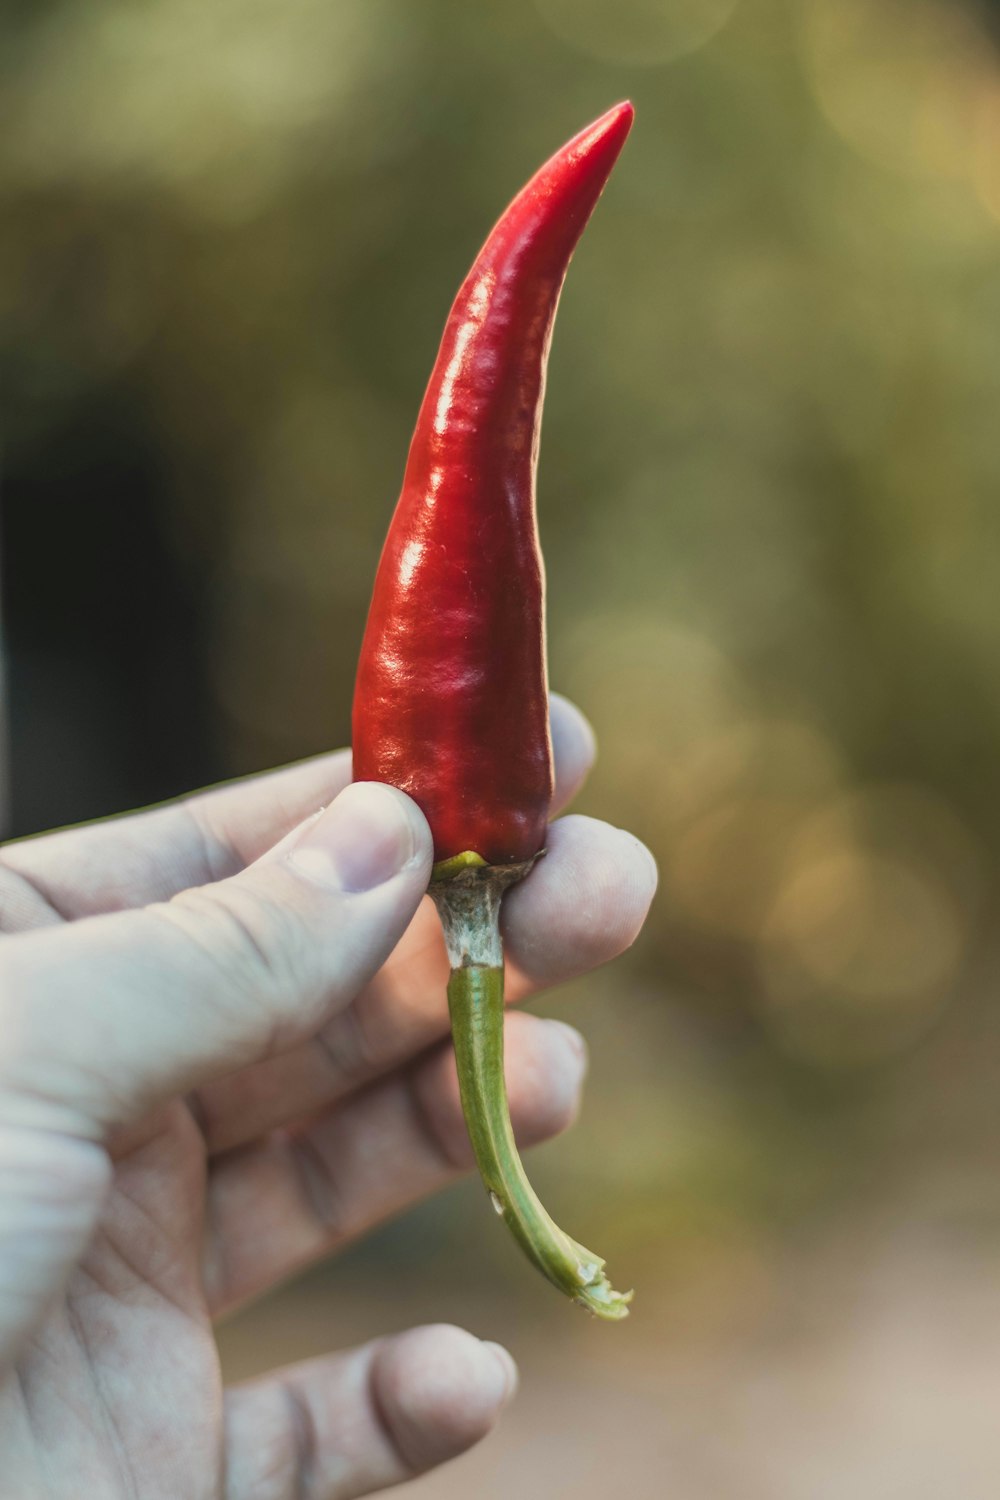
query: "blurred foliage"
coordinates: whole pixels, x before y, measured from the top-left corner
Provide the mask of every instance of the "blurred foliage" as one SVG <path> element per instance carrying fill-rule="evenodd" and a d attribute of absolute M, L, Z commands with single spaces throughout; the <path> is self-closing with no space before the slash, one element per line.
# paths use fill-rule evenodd
<path fill-rule="evenodd" d="M 578 1135 L 538 1164 L 559 1214 L 615 1256 L 616 1275 L 703 1263 L 709 1245 L 744 1278 L 766 1261 L 768 1238 L 854 1197 L 899 1192 L 920 1163 L 958 1163 L 973 1176 L 995 1153 L 997 855 L 1000 850 L 1000 626 L 996 558 L 1000 536 L 1000 66 L 986 8 L 927 0 L 516 1 L 473 7 L 461 0 L 185 0 L 34 2 L 0 16 L 0 316 L 9 464 L 41 507 L 53 465 L 83 476 L 80 501 L 116 486 L 116 517 L 93 597 L 122 569 L 142 568 L 152 529 L 128 509 L 156 495 L 155 541 L 202 601 L 191 613 L 220 773 L 234 774 L 347 741 L 352 675 L 372 576 L 448 302 L 493 218 L 546 153 L 620 96 L 636 100 L 638 125 L 570 273 L 553 349 L 540 479 L 541 525 L 549 572 L 552 679 L 593 717 L 603 750 L 583 809 L 636 829 L 661 860 L 663 887 L 646 936 L 629 960 L 576 988 L 596 1057 L 595 1097 Z M 194 708 L 170 649 L 148 671 L 161 705 L 149 734 L 185 736 Z M 131 490 L 121 433 L 141 431 L 147 485 Z M 94 699 L 77 703 L 65 733 L 85 745 Z M 447 1255 L 454 1222 L 440 1209 L 428 1255 Z M 504 1295 L 534 1303 L 536 1288 L 516 1267 Z M 45 546 L 71 571 L 64 525 L 52 525 Z M 5 561 L 12 587 L 35 588 L 15 550 Z M 82 599 L 56 619 L 71 636 L 90 606 Z M 996 1217 L 985 1188 L 974 1213 L 984 1232 Z"/>

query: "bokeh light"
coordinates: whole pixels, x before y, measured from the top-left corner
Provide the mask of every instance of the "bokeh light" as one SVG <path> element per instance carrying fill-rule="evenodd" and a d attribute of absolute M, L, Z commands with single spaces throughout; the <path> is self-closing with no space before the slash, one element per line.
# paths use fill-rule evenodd
<path fill-rule="evenodd" d="M 766 1016 L 783 1046 L 820 1063 L 858 1063 L 881 1058 L 918 1037 L 927 1019 L 936 1013 L 962 955 L 964 936 L 958 914 L 945 888 L 927 872 L 899 860 L 873 854 L 841 852 L 798 868 L 783 884 L 764 922 L 762 937 Z"/>
<path fill-rule="evenodd" d="M 846 142 L 881 166 L 918 175 L 960 176 L 968 170 L 970 141 L 976 122 L 979 93 L 989 74 L 987 42 L 969 9 L 932 0 L 804 0 L 800 8 L 803 45 L 808 70 L 824 113 Z"/>

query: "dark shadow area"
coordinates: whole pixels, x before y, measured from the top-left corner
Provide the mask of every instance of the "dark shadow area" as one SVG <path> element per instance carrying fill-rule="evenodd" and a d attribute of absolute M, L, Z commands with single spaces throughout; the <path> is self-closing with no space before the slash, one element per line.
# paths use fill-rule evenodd
<path fill-rule="evenodd" d="M 116 389 L 100 390 L 65 415 L 61 423 L 9 451 L 3 488 L 4 625 L 7 647 L 10 746 L 8 835 L 17 836 L 159 800 L 221 776 L 207 730 L 202 587 L 172 552 L 166 532 L 170 498 L 159 456 L 138 403 Z"/>

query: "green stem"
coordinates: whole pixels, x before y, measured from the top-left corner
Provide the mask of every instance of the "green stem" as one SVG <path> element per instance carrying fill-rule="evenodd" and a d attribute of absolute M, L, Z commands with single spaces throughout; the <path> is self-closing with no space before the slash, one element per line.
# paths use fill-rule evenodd
<path fill-rule="evenodd" d="M 431 892 L 441 913 L 452 965 L 448 996 L 463 1111 L 480 1173 L 498 1215 L 502 1216 L 529 1259 L 559 1289 L 603 1319 L 618 1320 L 627 1316 L 632 1293 L 621 1294 L 613 1290 L 603 1271 L 604 1261 L 572 1239 L 553 1222 L 529 1183 L 514 1142 L 504 1077 L 504 981 L 498 919 L 502 889 L 520 876 L 512 871 L 469 867 L 463 874 L 432 884 Z"/>

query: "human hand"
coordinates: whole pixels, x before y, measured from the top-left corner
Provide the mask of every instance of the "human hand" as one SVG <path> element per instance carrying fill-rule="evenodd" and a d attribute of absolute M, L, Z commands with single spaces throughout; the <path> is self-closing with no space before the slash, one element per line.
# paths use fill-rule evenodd
<path fill-rule="evenodd" d="M 346 751 L 131 816 L 9 845 L 0 851 L 0 932 L 0 1005 L 0 1494 L 2 1500 L 226 1497 L 230 1500 L 337 1500 L 378 1491 L 453 1457 L 489 1431 L 517 1379 L 507 1352 L 450 1326 L 426 1327 L 282 1370 L 223 1392 L 210 1320 L 472 1168 L 447 1032 L 447 960 L 426 890 L 432 857 L 429 829 L 413 802 L 389 787 L 352 785 Z M 553 825 L 548 856 L 505 906 L 510 995 L 517 999 L 611 959 L 635 938 L 656 885 L 651 856 L 627 833 L 573 816 Z M 515 1126 L 523 1145 L 548 1137 L 571 1122 L 584 1070 L 583 1042 L 567 1026 L 513 1012 L 507 1023 L 508 1083 Z M 591 733 L 574 708 L 553 699 L 558 807 L 578 789 L 593 757 Z"/>

